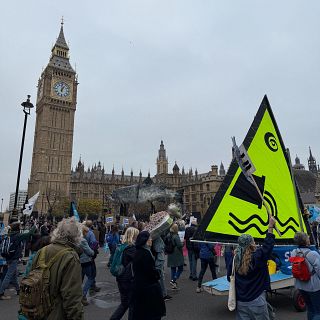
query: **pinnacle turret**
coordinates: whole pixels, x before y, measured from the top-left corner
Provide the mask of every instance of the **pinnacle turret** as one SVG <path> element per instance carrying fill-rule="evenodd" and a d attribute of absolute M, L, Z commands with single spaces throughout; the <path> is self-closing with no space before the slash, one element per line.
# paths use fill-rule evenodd
<path fill-rule="evenodd" d="M 67 44 L 65 39 L 63 27 L 64 23 L 62 19 L 61 23 L 60 32 L 58 38 L 57 38 L 55 46 L 57 46 L 67 50 L 69 50 L 69 48 Z"/>
<path fill-rule="evenodd" d="M 48 65 L 52 67 L 75 73 L 75 72 L 70 63 L 69 58 L 69 48 L 65 39 L 63 27 L 63 22 L 62 20 L 59 35 L 54 46 L 53 47 L 51 51 L 52 52 L 49 63 Z"/>

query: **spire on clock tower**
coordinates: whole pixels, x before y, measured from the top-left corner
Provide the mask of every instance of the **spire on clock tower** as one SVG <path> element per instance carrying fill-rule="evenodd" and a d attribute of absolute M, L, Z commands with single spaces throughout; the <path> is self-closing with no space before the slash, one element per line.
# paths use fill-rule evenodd
<path fill-rule="evenodd" d="M 61 22 L 60 32 L 55 45 L 60 47 L 69 50 L 69 48 L 66 42 L 64 35 L 63 27 L 64 23 L 63 16 Z"/>
<path fill-rule="evenodd" d="M 63 27 L 64 23 L 62 18 L 60 30 L 57 40 L 51 51 L 52 52 L 49 63 L 49 66 L 68 71 L 75 73 L 75 72 L 71 65 L 70 66 L 69 57 L 69 48 L 65 39 Z"/>

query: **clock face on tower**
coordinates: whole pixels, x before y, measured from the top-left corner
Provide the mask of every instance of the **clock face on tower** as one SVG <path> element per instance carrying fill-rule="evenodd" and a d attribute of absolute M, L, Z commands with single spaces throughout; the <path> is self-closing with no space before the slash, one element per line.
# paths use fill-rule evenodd
<path fill-rule="evenodd" d="M 53 87 L 54 91 L 58 96 L 63 97 L 68 97 L 70 93 L 70 86 L 66 83 L 62 81 L 59 81 L 55 83 Z"/>

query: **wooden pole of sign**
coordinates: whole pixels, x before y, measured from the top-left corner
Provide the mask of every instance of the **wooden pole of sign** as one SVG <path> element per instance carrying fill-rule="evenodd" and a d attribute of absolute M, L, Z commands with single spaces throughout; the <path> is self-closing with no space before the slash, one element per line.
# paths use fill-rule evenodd
<path fill-rule="evenodd" d="M 247 179 L 248 176 L 251 183 L 252 183 L 261 199 L 263 204 L 267 211 L 269 218 L 273 216 L 263 197 L 263 196 L 255 180 L 254 179 L 252 174 L 255 170 L 255 168 L 246 150 L 243 145 L 242 152 L 242 156 L 241 153 L 240 148 L 236 144 L 235 137 L 232 138 L 232 139 L 236 153 L 239 153 L 239 159 L 237 161 L 241 170 Z M 253 171 L 250 171 L 246 169 L 246 165 L 244 163 L 244 157 L 248 163 Z M 275 224 L 274 228 L 280 237 L 282 236 L 281 232 L 280 231 Z M 238 157 L 236 156 L 235 156 L 236 160 Z"/>

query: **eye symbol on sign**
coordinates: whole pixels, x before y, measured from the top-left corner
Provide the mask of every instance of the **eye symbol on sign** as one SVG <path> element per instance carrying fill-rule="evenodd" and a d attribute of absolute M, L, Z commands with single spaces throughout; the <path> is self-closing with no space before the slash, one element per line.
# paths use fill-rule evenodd
<path fill-rule="evenodd" d="M 272 152 L 276 152 L 278 150 L 278 146 L 277 141 L 275 137 L 271 132 L 267 132 L 264 137 L 265 142 L 267 146 Z"/>

